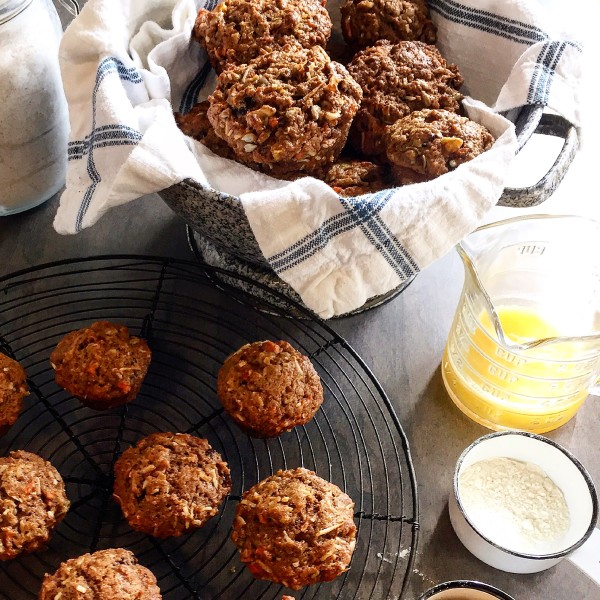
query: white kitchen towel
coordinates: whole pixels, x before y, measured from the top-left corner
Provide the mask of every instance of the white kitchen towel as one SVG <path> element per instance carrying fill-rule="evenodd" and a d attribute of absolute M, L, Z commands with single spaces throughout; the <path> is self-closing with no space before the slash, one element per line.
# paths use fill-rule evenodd
<path fill-rule="evenodd" d="M 388 292 L 449 251 L 461 239 L 474 229 L 497 201 L 503 189 L 506 170 L 517 148 L 513 126 L 496 112 L 530 104 L 545 104 L 579 126 L 578 79 L 580 75 L 580 46 L 563 35 L 549 34 L 535 0 L 430 0 L 432 17 L 438 28 L 440 51 L 463 71 L 471 97 L 464 102 L 470 116 L 488 127 L 498 139 L 491 150 L 437 180 L 353 198 L 340 197 L 321 181 L 308 177 L 292 182 L 279 181 L 212 154 L 205 146 L 184 136 L 177 127 L 171 111 L 186 112 L 200 98 L 206 98 L 215 80 L 201 47 L 189 38 L 198 7 L 214 8 L 217 0 L 89 0 L 65 33 L 59 54 L 71 121 L 67 182 L 53 226 L 59 233 L 75 233 L 94 224 L 107 210 L 141 196 L 156 192 L 188 178 L 240 199 L 262 252 L 278 275 L 298 292 L 307 306 L 326 318 L 360 307 L 368 298 Z M 143 235 L 132 222 L 132 235 Z M 335 1 L 328 3 L 331 11 L 339 10 Z"/>

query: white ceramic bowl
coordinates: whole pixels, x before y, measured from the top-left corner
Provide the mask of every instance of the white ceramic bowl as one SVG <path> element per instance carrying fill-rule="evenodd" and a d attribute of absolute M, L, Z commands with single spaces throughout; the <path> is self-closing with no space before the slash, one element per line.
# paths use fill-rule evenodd
<path fill-rule="evenodd" d="M 468 580 L 456 580 L 439 584 L 421 595 L 418 600 L 514 600 L 511 596 L 492 586 L 481 582 Z"/>
<path fill-rule="evenodd" d="M 486 435 L 474 441 L 460 456 L 455 469 L 452 492 L 449 499 L 449 510 L 451 523 L 460 540 L 471 553 L 487 564 L 501 570 L 514 573 L 535 573 L 552 567 L 584 543 L 592 533 L 598 516 L 598 497 L 593 481 L 586 470 L 574 456 L 555 442 L 542 436 L 522 431 L 502 431 Z M 482 534 L 473 523 L 461 502 L 458 481 L 463 470 L 478 461 L 501 457 L 509 458 L 534 464 L 541 468 L 563 492 L 570 514 L 570 526 L 564 537 L 560 548 L 546 554 L 530 554 L 509 549 Z"/>

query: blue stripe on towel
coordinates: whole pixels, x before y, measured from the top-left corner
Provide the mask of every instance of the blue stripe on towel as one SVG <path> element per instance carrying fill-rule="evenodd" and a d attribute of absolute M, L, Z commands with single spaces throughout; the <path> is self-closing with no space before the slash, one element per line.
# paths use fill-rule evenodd
<path fill-rule="evenodd" d="M 308 259 L 324 248 L 334 237 L 357 228 L 361 229 L 367 238 L 381 254 L 402 280 L 406 280 L 418 272 L 419 268 L 415 261 L 392 233 L 384 222 L 380 215 L 381 210 L 386 206 L 394 194 L 394 190 L 388 190 L 358 198 L 338 198 L 345 211 L 328 219 L 316 230 L 280 253 L 269 258 L 269 263 L 275 271 L 280 273 L 293 267 Z"/>
<path fill-rule="evenodd" d="M 105 78 L 109 75 L 117 73 L 121 80 L 137 84 L 143 83 L 143 79 L 135 67 L 129 68 L 120 60 L 114 57 L 107 57 L 98 65 L 95 84 L 92 95 L 92 131 L 83 141 L 72 142 L 74 147 L 87 144 L 88 149 L 87 172 L 92 183 L 85 192 L 77 214 L 75 226 L 76 231 L 80 232 L 83 219 L 89 207 L 97 186 L 102 181 L 94 160 L 95 137 L 97 133 L 96 124 L 96 105 L 98 89 Z M 128 135 L 120 140 L 119 145 L 131 145 L 137 143 L 133 136 Z M 104 131 L 106 125 L 98 129 Z"/>
<path fill-rule="evenodd" d="M 451 0 L 429 0 L 429 9 L 438 13 L 447 20 L 489 33 L 520 43 L 530 45 L 547 39 L 548 35 L 540 28 L 517 20 L 499 16 L 493 13 L 469 7 Z"/>
<path fill-rule="evenodd" d="M 94 149 L 108 145 L 134 144 L 142 139 L 140 132 L 127 126 L 118 124 L 97 127 L 93 133 L 87 136 L 84 140 L 71 142 L 68 145 L 68 159 L 73 160 L 80 159 L 88 153 L 93 146 Z"/>
<path fill-rule="evenodd" d="M 293 267 L 309 258 L 325 247 L 331 239 L 354 228 L 359 224 L 353 214 L 344 211 L 324 221 L 320 227 L 283 251 L 268 258 L 271 267 L 277 272 L 281 272 Z M 383 208 L 388 201 L 391 194 L 382 192 L 368 196 L 370 200 L 366 210 L 363 210 L 361 218 L 366 219 Z"/>
<path fill-rule="evenodd" d="M 196 104 L 198 95 L 205 82 L 206 79 L 211 69 L 211 64 L 207 61 L 201 68 L 197 74 L 187 87 L 180 103 L 180 113 L 185 114 L 190 111 L 192 107 Z"/>

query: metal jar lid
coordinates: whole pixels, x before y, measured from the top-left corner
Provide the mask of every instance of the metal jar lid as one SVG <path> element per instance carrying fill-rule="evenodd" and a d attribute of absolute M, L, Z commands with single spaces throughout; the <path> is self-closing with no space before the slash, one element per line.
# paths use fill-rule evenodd
<path fill-rule="evenodd" d="M 25 9 L 33 0 L 0 0 L 0 26 L 13 18 Z"/>

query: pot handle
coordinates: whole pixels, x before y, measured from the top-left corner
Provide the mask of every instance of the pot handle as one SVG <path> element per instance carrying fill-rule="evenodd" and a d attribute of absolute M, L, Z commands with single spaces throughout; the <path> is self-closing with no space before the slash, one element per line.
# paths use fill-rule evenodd
<path fill-rule="evenodd" d="M 533 133 L 551 135 L 564 139 L 563 145 L 554 163 L 546 174 L 534 185 L 522 188 L 505 188 L 497 204 L 499 206 L 522 208 L 532 207 L 542 203 L 554 192 L 564 177 L 579 148 L 579 141 L 576 127 L 559 114 L 542 113 L 544 107 L 527 107 L 533 110 L 526 111 L 523 117 L 520 116 L 516 123 L 520 151 Z"/>

